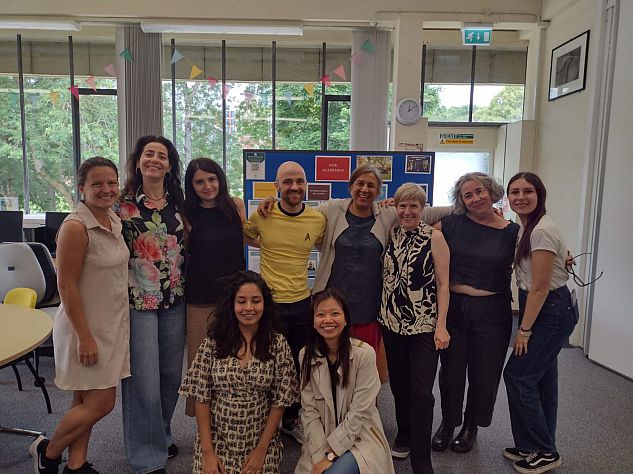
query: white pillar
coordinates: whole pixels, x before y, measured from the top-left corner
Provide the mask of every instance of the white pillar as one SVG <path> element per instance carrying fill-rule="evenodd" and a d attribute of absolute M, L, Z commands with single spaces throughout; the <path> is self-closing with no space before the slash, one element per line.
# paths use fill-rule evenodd
<path fill-rule="evenodd" d="M 419 101 L 420 97 L 421 73 L 421 60 L 423 40 L 423 18 L 422 14 L 402 13 L 398 17 L 397 26 L 393 33 L 394 37 L 394 58 L 393 87 L 391 119 L 390 149 L 395 150 L 407 149 L 407 145 L 426 145 L 428 122 L 423 117 L 417 124 L 406 126 L 397 122 L 395 115 L 396 107 L 399 101 L 404 98 L 411 98 Z"/>
<path fill-rule="evenodd" d="M 386 31 L 379 31 L 375 29 L 363 29 L 353 32 L 352 49 L 359 59 L 356 64 L 352 60 L 351 69 L 352 90 L 351 105 L 350 150 L 387 150 L 387 97 L 391 56 L 390 41 L 390 33 Z M 374 54 L 361 49 L 368 39 L 374 47 Z"/>

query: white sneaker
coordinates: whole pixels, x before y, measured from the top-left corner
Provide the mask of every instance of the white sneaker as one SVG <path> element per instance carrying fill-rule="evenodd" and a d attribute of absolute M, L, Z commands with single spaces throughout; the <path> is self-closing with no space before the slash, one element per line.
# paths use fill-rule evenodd
<path fill-rule="evenodd" d="M 282 421 L 280 431 L 294 438 L 298 444 L 302 445 L 304 442 L 304 431 L 302 423 L 300 418 L 296 418 L 290 422 Z"/>

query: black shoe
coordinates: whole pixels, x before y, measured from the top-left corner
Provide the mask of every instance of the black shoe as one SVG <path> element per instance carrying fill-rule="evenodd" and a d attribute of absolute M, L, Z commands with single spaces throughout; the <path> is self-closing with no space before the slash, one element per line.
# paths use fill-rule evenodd
<path fill-rule="evenodd" d="M 442 421 L 440 425 L 434 435 L 432 439 L 432 449 L 435 451 L 442 451 L 446 450 L 448 446 L 452 439 L 455 427 L 450 427 Z"/>
<path fill-rule="evenodd" d="M 49 443 L 49 439 L 42 435 L 38 436 L 30 446 L 28 450 L 33 458 L 34 474 L 58 474 L 58 468 L 61 462 L 61 457 L 57 459 L 50 459 L 45 456 L 46 449 Z"/>
<path fill-rule="evenodd" d="M 465 453 L 471 451 L 477 438 L 478 426 L 469 422 L 464 422 L 462 426 L 461 430 L 451 445 L 452 451 L 459 453 Z"/>
<path fill-rule="evenodd" d="M 76 469 L 71 469 L 67 466 L 63 469 L 63 474 L 99 474 L 99 472 L 93 468 L 93 464 L 88 462 L 85 462 L 80 468 Z"/>
<path fill-rule="evenodd" d="M 505 448 L 503 452 L 503 456 L 507 459 L 514 461 L 519 461 L 524 459 L 528 457 L 531 453 L 522 451 L 518 449 L 513 447 L 508 447 L 510 448 Z"/>
<path fill-rule="evenodd" d="M 177 445 L 173 443 L 168 447 L 168 459 L 174 458 L 174 457 L 178 456 L 179 453 L 179 449 Z"/>
<path fill-rule="evenodd" d="M 551 454 L 533 453 L 524 459 L 514 463 L 514 469 L 519 472 L 525 474 L 541 474 L 557 467 L 561 465 L 561 459 L 558 453 L 555 452 Z"/>

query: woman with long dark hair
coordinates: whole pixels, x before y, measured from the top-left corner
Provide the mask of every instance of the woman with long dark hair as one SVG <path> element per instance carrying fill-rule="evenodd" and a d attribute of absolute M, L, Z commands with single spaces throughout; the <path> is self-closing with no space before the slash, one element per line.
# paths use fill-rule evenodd
<path fill-rule="evenodd" d="M 245 212 L 243 200 L 230 197 L 226 176 L 221 167 L 214 161 L 208 158 L 198 158 L 191 161 L 187 168 L 184 181 L 186 214 L 189 232 L 185 294 L 187 305 L 187 342 L 188 364 L 192 362 L 207 332 L 215 311 L 222 287 L 219 280 L 245 268 L 245 263 L 242 225 L 245 220 Z M 189 416 L 195 416 L 195 399 L 187 399 L 185 413 Z"/>
<path fill-rule="evenodd" d="M 216 308 L 216 316 L 183 381 L 180 391 L 182 395 L 195 399 L 195 412 L 198 430 L 194 451 L 193 473 L 233 473 L 271 474 L 278 473 L 283 447 L 277 430 L 285 407 L 296 401 L 298 393 L 296 372 L 288 343 L 279 332 L 271 292 L 259 274 L 251 271 L 240 271 L 228 280 L 224 293 Z"/>
<path fill-rule="evenodd" d="M 515 258 L 515 270 L 519 292 L 519 329 L 514 342 L 514 351 L 507 363 L 504 371 L 514 442 L 514 447 L 504 449 L 504 457 L 514 461 L 514 469 L 522 473 L 542 473 L 561 465 L 561 460 L 556 447 L 555 436 L 557 417 L 558 383 L 557 356 L 577 323 L 578 315 L 566 283 L 569 276 L 567 270 L 567 249 L 560 228 L 546 212 L 546 190 L 540 178 L 533 173 L 521 172 L 511 178 L 507 187 L 508 198 L 512 209 L 520 219 L 521 227 Z"/>
<path fill-rule="evenodd" d="M 376 397 L 381 387 L 375 362 L 375 353 L 371 346 L 357 339 L 350 339 L 350 311 L 342 293 L 331 287 L 315 294 L 312 301 L 313 329 L 308 335 L 307 345 L 300 354 L 301 366 L 301 382 L 302 420 L 305 432 L 305 440 L 295 474 L 320 474 L 324 472 L 344 474 L 394 473 L 393 466 L 388 445 L 376 405 Z"/>
<path fill-rule="evenodd" d="M 182 363 L 185 335 L 184 277 L 182 273 L 184 258 L 184 224 L 181 216 L 184 209 L 184 200 L 181 188 L 179 155 L 173 144 L 161 135 L 140 137 L 127 162 L 127 176 L 119 209 L 123 227 L 123 235 L 129 250 L 130 356 L 132 376 L 122 382 L 124 439 L 128 460 L 134 473 L 165 472 L 166 459 L 177 454 L 178 450 L 172 439 L 170 423 L 177 400 L 182 371 Z"/>

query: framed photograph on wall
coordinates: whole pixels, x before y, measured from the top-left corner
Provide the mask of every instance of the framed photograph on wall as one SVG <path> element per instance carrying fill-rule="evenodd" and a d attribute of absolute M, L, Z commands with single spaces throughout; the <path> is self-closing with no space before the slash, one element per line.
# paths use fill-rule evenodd
<path fill-rule="evenodd" d="M 563 44 L 557 47 L 552 50 L 550 69 L 549 90 L 548 100 L 552 101 L 573 93 L 585 90 L 589 37 L 590 31 L 588 30 Z"/>

